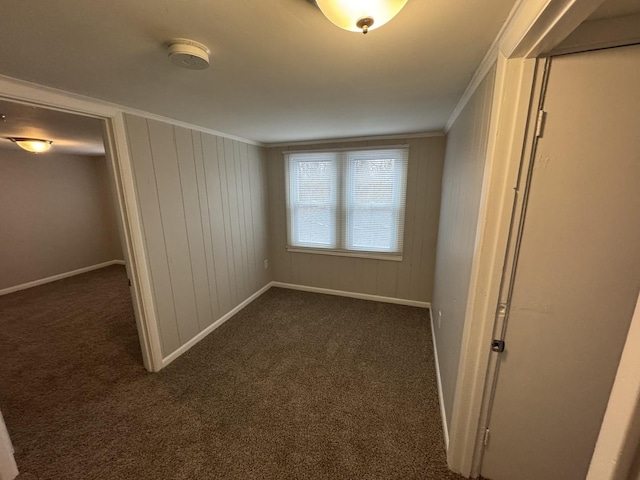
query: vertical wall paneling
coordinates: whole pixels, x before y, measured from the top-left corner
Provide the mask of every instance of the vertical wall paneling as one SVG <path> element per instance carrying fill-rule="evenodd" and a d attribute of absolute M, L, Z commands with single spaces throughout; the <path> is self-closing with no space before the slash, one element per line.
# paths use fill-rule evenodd
<path fill-rule="evenodd" d="M 420 257 L 421 261 L 421 269 L 429 268 L 433 268 L 436 262 L 436 251 L 438 236 L 438 229 L 429 229 L 422 238 L 422 248 Z M 441 188 L 443 172 L 444 167 L 443 163 L 431 162 L 427 174 L 427 191 L 432 191 Z M 424 213 L 424 221 L 426 225 L 433 221 L 439 224 L 440 204 L 435 202 L 426 202 Z M 430 155 L 441 158 L 445 158 L 445 143 L 432 143 L 429 145 Z M 434 284 L 425 288 L 434 288 Z"/>
<path fill-rule="evenodd" d="M 210 321 L 212 322 L 220 316 L 219 298 L 218 287 L 216 278 L 217 272 L 214 255 L 212 231 L 211 212 L 209 202 L 209 191 L 207 187 L 207 182 L 204 158 L 204 151 L 201 133 L 193 131 L 191 135 L 193 145 L 198 197 L 198 204 L 202 226 L 202 239 L 205 256 L 207 282 L 207 286 L 211 311 L 211 317 Z M 217 150 L 214 157 L 209 161 L 215 161 L 217 167 Z"/>
<path fill-rule="evenodd" d="M 133 116 L 125 116 L 130 152 L 132 158 L 140 212 L 144 233 L 152 284 L 161 340 L 163 357 L 174 351 L 181 345 L 178 330 L 168 263 L 167 248 L 164 238 L 164 229 L 160 212 L 154 164 L 151 153 L 148 125 L 145 119 Z"/>
<path fill-rule="evenodd" d="M 159 323 L 164 358 L 174 353 L 267 284 L 271 278 L 261 265 L 267 250 L 267 221 L 264 198 L 266 185 L 263 149 L 232 140 L 126 114 L 126 123 L 145 238 L 149 255 L 150 270 Z"/>
<path fill-rule="evenodd" d="M 203 224 L 201 215 L 195 164 L 195 156 L 191 131 L 176 127 L 175 134 L 176 149 L 178 156 L 179 175 L 183 202 L 183 211 L 185 219 L 187 236 L 196 303 L 196 308 L 198 324 L 198 332 L 202 330 L 213 322 L 210 290 L 203 233 Z"/>
<path fill-rule="evenodd" d="M 222 214 L 225 236 L 225 249 L 224 258 L 226 258 L 228 271 L 228 283 L 230 304 L 237 304 L 238 293 L 235 280 L 236 270 L 235 266 L 234 243 L 232 232 L 232 227 L 230 203 L 230 196 L 226 156 L 225 139 L 221 138 L 217 138 L 218 165 L 220 189 L 220 200 L 222 208 Z"/>
<path fill-rule="evenodd" d="M 249 292 L 253 291 L 254 280 L 257 276 L 256 265 L 256 256 L 252 217 L 252 211 L 251 189 L 250 182 L 251 178 L 250 171 L 251 167 L 250 162 L 248 145 L 242 143 L 241 147 L 242 157 L 242 171 L 243 193 L 243 204 L 245 207 L 244 223 L 245 229 L 245 235 L 247 246 L 247 254 L 248 260 L 247 277 L 248 283 L 247 288 Z"/>
<path fill-rule="evenodd" d="M 242 298 L 243 286 L 243 277 L 242 272 L 243 268 L 242 249 L 239 215 L 237 186 L 236 179 L 236 161 L 235 157 L 236 153 L 234 146 L 234 141 L 224 138 L 224 146 L 227 180 L 230 226 L 231 224 L 231 235 L 234 272 L 233 280 L 235 285 L 236 299 Z"/>
<path fill-rule="evenodd" d="M 239 197 L 238 203 L 241 211 L 240 220 L 240 227 L 243 245 L 242 254 L 243 252 L 243 278 L 244 292 L 243 296 L 249 296 L 251 288 L 249 279 L 251 278 L 251 244 L 249 241 L 249 231 L 247 222 L 249 203 L 246 201 L 248 192 L 245 180 L 248 174 L 247 169 L 247 161 L 248 163 L 246 144 L 242 144 L 235 142 L 238 147 L 239 152 L 238 161 L 239 173 L 236 178 L 239 185 L 238 191 Z"/>
<path fill-rule="evenodd" d="M 415 236 L 415 227 L 413 210 L 409 208 L 409 202 L 413 201 L 411 192 L 415 192 L 421 186 L 418 182 L 418 170 L 419 162 L 412 161 L 410 156 L 407 175 L 407 207 L 405 213 L 404 249 L 407 261 L 403 261 L 398 267 L 398 283 L 397 288 L 398 292 L 411 292 L 411 270 L 413 262 L 413 248 Z M 417 150 L 420 146 L 415 146 L 409 154 L 415 156 L 419 154 Z"/>
<path fill-rule="evenodd" d="M 435 244 L 440 206 L 440 187 L 445 141 L 444 135 L 424 138 L 409 138 L 396 142 L 409 144 L 409 157 L 403 258 L 401 262 L 360 258 L 288 252 L 286 248 L 286 199 L 284 163 L 281 147 L 267 148 L 267 161 L 269 188 L 270 255 L 273 259 L 273 279 L 280 282 L 427 302 L 431 300 L 435 263 Z M 299 147 L 304 150 L 388 145 L 390 141 L 364 141 Z"/>
<path fill-rule="evenodd" d="M 219 160 L 218 138 L 210 135 L 201 135 L 203 155 L 207 160 L 204 167 L 206 188 L 210 219 L 210 230 L 215 271 L 214 282 L 218 296 L 219 314 L 222 315 L 233 307 L 232 295 L 230 285 L 231 272 L 229 268 L 227 240 L 227 232 L 229 228 L 226 221 L 228 217 L 224 214 L 222 186 L 225 182 L 221 178 Z"/>
<path fill-rule="evenodd" d="M 265 150 L 254 147 L 253 149 L 258 167 L 256 173 L 258 174 L 257 183 L 257 189 L 260 193 L 257 200 L 256 211 L 262 218 L 268 218 L 269 206 L 269 200 L 267 192 L 268 184 L 267 175 L 268 171 L 266 167 L 266 154 Z M 257 243 L 261 253 L 259 261 L 269 260 L 269 247 L 270 237 L 266 222 L 258 223 L 259 239 Z M 264 279 L 268 278 L 272 278 L 272 270 L 270 262 L 267 269 L 264 269 L 264 264 L 262 261 L 259 266 L 262 270 L 261 271 Z"/>
<path fill-rule="evenodd" d="M 152 157 L 154 162 L 161 216 L 162 217 L 174 302 L 178 323 L 181 345 L 186 340 L 194 337 L 200 331 L 198 324 L 194 284 L 186 226 L 176 149 L 173 126 L 156 121 L 148 120 Z"/>
<path fill-rule="evenodd" d="M 241 297 L 245 297 L 248 289 L 246 288 L 247 268 L 247 251 L 246 234 L 244 226 L 244 216 L 243 195 L 242 172 L 242 159 L 240 146 L 238 142 L 232 141 L 234 154 L 233 155 L 233 163 L 236 186 L 236 190 L 238 229 L 238 236 L 240 243 L 240 248 L 237 250 L 239 254 L 240 268 L 238 273 L 239 285 L 239 290 L 241 293 Z"/>
<path fill-rule="evenodd" d="M 495 66 L 487 75 L 454 123 L 448 135 L 442 184 L 442 200 L 437 244 L 436 281 L 432 306 L 436 323 L 435 336 L 439 354 L 439 362 L 445 409 L 449 425 L 451 420 L 469 289 L 484 171 L 495 73 Z M 442 311 L 442 319 L 438 320 L 438 313 Z"/>
<path fill-rule="evenodd" d="M 427 236 L 425 226 L 425 212 L 428 206 L 427 195 L 427 189 L 429 180 L 430 168 L 430 162 L 419 162 L 417 170 L 417 177 L 426 183 L 415 190 L 412 226 L 416 232 L 426 232 L 421 235 L 413 235 L 412 252 L 413 262 L 411 263 L 410 280 L 410 294 L 414 297 L 418 296 L 421 290 L 428 288 L 427 278 L 423 274 L 421 269 L 423 266 L 422 258 L 425 253 L 423 247 L 424 241 Z M 424 156 L 429 157 L 429 145 L 419 145 L 420 151 L 420 157 Z"/>
<path fill-rule="evenodd" d="M 249 157 L 250 161 L 249 178 L 249 186 L 251 205 L 251 222 L 255 252 L 255 281 L 258 283 L 253 287 L 256 288 L 264 280 L 266 272 L 264 268 L 264 260 L 268 260 L 267 255 L 266 235 L 263 223 L 256 221 L 260 218 L 264 218 L 262 213 L 263 201 L 262 181 L 263 175 L 261 168 L 261 164 L 260 153 L 257 148 L 253 146 L 249 146 Z"/>

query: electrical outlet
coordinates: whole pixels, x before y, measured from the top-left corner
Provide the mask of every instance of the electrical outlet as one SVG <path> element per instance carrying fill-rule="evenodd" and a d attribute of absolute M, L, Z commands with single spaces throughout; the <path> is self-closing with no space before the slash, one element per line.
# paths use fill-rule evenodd
<path fill-rule="evenodd" d="M 269 264 L 267 259 L 265 259 L 264 262 L 264 268 L 266 271 L 269 267 Z"/>
<path fill-rule="evenodd" d="M 442 314 L 441 310 L 438 310 L 438 328 L 439 330 L 441 326 Z"/>

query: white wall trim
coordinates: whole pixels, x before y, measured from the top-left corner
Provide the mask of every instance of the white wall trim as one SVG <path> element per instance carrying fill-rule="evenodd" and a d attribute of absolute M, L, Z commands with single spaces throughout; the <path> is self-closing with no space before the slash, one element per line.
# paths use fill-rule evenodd
<path fill-rule="evenodd" d="M 85 273 L 113 265 L 125 265 L 124 260 L 113 260 L 85 267 L 71 271 L 32 281 L 6 288 L 0 290 L 0 296 L 5 295 L 30 288 L 60 280 L 66 278 Z"/>
<path fill-rule="evenodd" d="M 103 107 L 112 111 L 117 111 L 138 116 L 205 133 L 227 138 L 249 144 L 259 146 L 264 146 L 264 144 L 253 140 L 200 126 L 133 108 L 100 100 L 66 91 L 2 75 L 0 75 L 0 97 L 12 101 L 20 100 L 20 98 L 15 96 L 7 97 L 3 97 L 2 92 L 3 90 L 2 85 L 12 84 L 13 87 L 23 87 L 29 89 L 36 89 L 56 95 L 62 95 L 78 102 L 89 103 Z M 40 104 L 48 109 L 53 106 L 44 101 Z M 69 111 L 61 108 L 57 108 L 58 110 Z M 27 100 L 28 103 L 33 104 L 33 101 Z M 71 113 L 78 113 L 73 110 L 70 110 Z"/>
<path fill-rule="evenodd" d="M 630 470 L 640 437 L 640 295 L 639 295 L 613 386 L 586 479 L 591 480 L 621 480 L 630 478 Z"/>
<path fill-rule="evenodd" d="M 397 140 L 419 138 L 440 137 L 445 135 L 445 133 L 440 131 L 433 132 L 412 133 L 402 134 L 383 135 L 373 136 L 352 137 L 342 138 L 326 139 L 286 142 L 282 142 L 263 144 L 267 148 L 277 148 L 303 146 L 340 143 L 389 140 Z"/>
<path fill-rule="evenodd" d="M 431 308 L 429 308 L 430 324 L 431 330 L 435 365 L 439 402 L 442 421 L 444 441 L 446 450 L 449 448 L 449 434 L 446 413 L 444 405 L 444 398 L 440 370 L 438 353 L 435 332 L 434 327 L 433 312 Z"/>
<path fill-rule="evenodd" d="M 431 305 L 429 302 L 424 302 L 406 299 L 353 292 L 316 287 L 294 284 L 272 281 L 270 286 L 283 288 L 302 291 L 354 298 L 358 299 L 374 301 L 386 303 L 390 303 L 429 309 Z"/>
<path fill-rule="evenodd" d="M 0 411 L 0 480 L 13 480 L 19 473 L 14 457 L 14 449 L 12 444 L 1 413 Z"/>
<path fill-rule="evenodd" d="M 271 288 L 273 282 L 270 282 L 245 300 L 223 316 L 217 320 L 196 336 L 180 347 L 162 360 L 162 368 L 167 366 L 211 333 L 244 308 Z"/>
<path fill-rule="evenodd" d="M 602 4 L 605 0 L 527 0 L 522 5 L 511 23 L 511 27 L 505 34 L 500 47 L 501 53 L 508 58 L 534 58 L 546 55 L 569 35 L 583 22 Z"/>

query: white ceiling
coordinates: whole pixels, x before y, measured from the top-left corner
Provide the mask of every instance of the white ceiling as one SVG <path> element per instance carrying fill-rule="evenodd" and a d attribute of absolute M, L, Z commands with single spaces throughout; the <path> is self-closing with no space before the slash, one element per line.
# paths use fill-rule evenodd
<path fill-rule="evenodd" d="M 21 149 L 6 137 L 26 137 L 53 141 L 50 152 L 80 155 L 104 155 L 104 147 L 101 120 L 18 103 L 4 101 L 0 100 L 0 115 L 5 115 L 4 119 L 0 118 L 0 149 Z"/>
<path fill-rule="evenodd" d="M 468 83 L 516 0 L 410 0 L 394 21 L 366 35 L 343 31 L 332 24 L 307 0 L 100 0 L 73 2 L 66 0 L 33 1 L 2 0 L 4 15 L 0 16 L 0 74 L 90 96 L 249 139 L 267 143 L 384 134 L 441 131 Z M 212 51 L 212 66 L 203 72 L 179 69 L 169 62 L 163 43 L 174 37 L 186 37 L 205 43 Z"/>

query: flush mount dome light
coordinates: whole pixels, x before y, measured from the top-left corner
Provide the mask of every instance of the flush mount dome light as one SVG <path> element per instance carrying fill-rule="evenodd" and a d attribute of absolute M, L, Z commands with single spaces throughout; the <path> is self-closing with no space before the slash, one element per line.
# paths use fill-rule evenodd
<path fill-rule="evenodd" d="M 51 147 L 52 141 L 48 140 L 18 137 L 10 137 L 9 139 L 23 149 L 29 152 L 34 153 L 40 153 L 48 151 Z"/>
<path fill-rule="evenodd" d="M 315 0 L 316 4 L 326 17 L 333 23 L 339 27 L 349 31 L 366 33 L 385 24 L 397 15 L 407 2 L 407 0 Z"/>
<path fill-rule="evenodd" d="M 189 39 L 181 38 L 175 38 L 168 41 L 167 45 L 169 52 L 169 60 L 175 65 L 184 68 L 198 70 L 206 69 L 209 65 L 209 60 L 210 50 L 203 44 Z"/>

